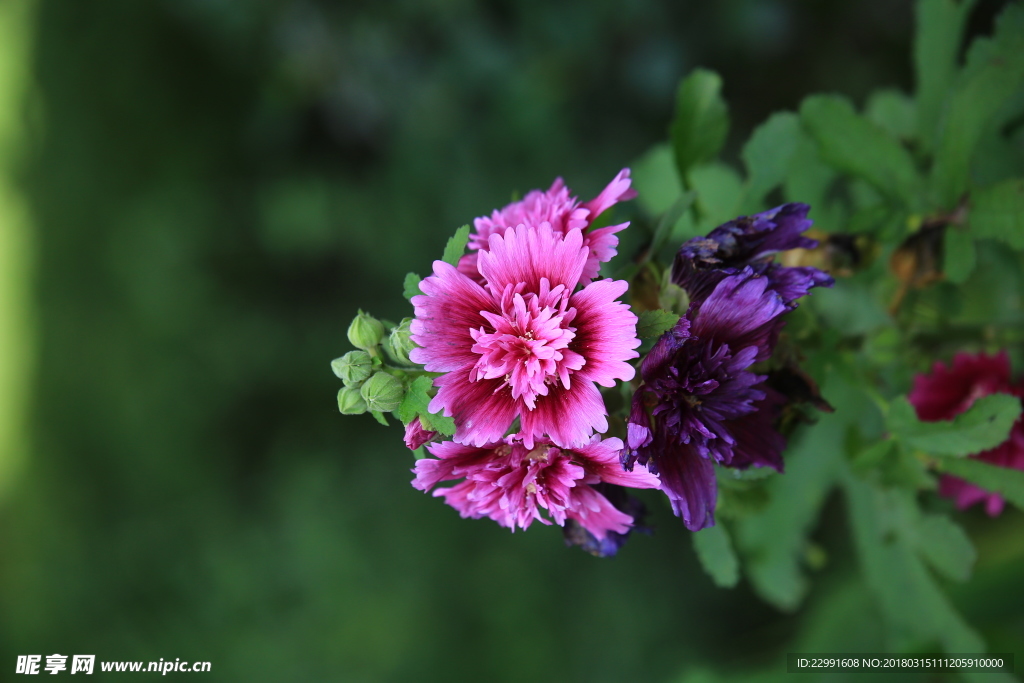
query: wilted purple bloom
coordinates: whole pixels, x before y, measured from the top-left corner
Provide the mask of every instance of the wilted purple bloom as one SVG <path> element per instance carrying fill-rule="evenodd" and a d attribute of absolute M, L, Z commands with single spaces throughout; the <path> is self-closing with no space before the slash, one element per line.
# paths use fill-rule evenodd
<path fill-rule="evenodd" d="M 814 286 L 831 286 L 833 280 L 829 275 L 813 267 L 785 267 L 772 262 L 774 255 L 779 252 L 797 248 L 810 249 L 817 246 L 817 242 L 802 235 L 813 223 L 806 217 L 810 207 L 806 204 L 791 203 L 751 216 L 743 216 L 719 226 L 705 237 L 693 238 L 681 246 L 673 265 L 672 280 L 689 294 L 691 301 L 702 301 L 707 298 L 721 280 L 749 266 L 758 274 L 768 276 L 772 287 L 783 299 L 788 307 L 795 307 L 794 301 L 803 296 Z"/>
<path fill-rule="evenodd" d="M 800 234 L 810 226 L 806 204 L 789 204 L 752 217 L 742 217 L 717 228 L 706 237 L 691 240 L 682 246 L 673 268 L 673 280 L 690 295 L 690 308 L 673 329 L 662 336 L 641 364 L 643 384 L 634 394 L 623 464 L 629 470 L 637 461 L 658 475 L 675 512 L 692 531 L 713 525 L 717 491 L 714 463 L 735 468 L 764 465 L 781 471 L 785 441 L 774 425 L 787 398 L 766 385 L 767 376 L 750 371 L 752 364 L 769 359 L 783 323 L 780 316 L 796 306 L 795 301 L 812 287 L 832 284 L 832 277 L 814 268 L 788 268 L 771 262 L 772 255 L 785 249 L 813 247 L 815 243 Z"/>

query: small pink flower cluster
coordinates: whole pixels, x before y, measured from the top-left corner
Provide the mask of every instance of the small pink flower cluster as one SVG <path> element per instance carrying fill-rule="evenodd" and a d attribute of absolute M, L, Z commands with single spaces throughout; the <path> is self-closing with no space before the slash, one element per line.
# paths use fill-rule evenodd
<path fill-rule="evenodd" d="M 438 390 L 428 409 L 455 419 L 454 441 L 426 446 L 437 459 L 418 460 L 413 486 L 426 492 L 442 481 L 464 479 L 460 484 L 433 492 L 466 517 L 489 517 L 508 528 L 526 528 L 535 520 L 549 524 L 541 509 L 559 526 L 572 519 L 601 542 L 609 533 L 624 534 L 634 522 L 633 517 L 615 508 L 594 485 L 611 484 L 639 488 L 658 488 L 659 480 L 644 469 L 625 473 L 619 464 L 620 439 L 595 436 L 608 430 L 607 412 L 597 385 L 608 387 L 633 378 L 636 370 L 627 361 L 637 357 L 636 316 L 618 298 L 628 289 L 626 281 L 596 280 L 600 264 L 616 255 L 617 233 L 629 223 L 591 230 L 594 218 L 617 202 L 635 197 L 626 168 L 593 200 L 580 204 L 558 178 L 547 192 L 533 190 L 523 199 L 476 221 L 468 253 L 456 267 L 435 260 L 432 275 L 421 282 L 422 294 L 411 298 L 415 308 L 411 339 L 419 346 L 409 356 L 428 371 L 442 374 L 433 381 Z M 431 439 L 414 419 L 405 437 L 410 448 Z"/>

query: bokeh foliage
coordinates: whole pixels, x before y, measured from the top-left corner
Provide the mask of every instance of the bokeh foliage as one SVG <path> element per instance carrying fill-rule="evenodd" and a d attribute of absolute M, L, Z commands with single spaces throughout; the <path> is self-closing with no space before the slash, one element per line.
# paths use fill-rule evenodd
<path fill-rule="evenodd" d="M 585 198 L 667 133 L 679 78 L 701 64 L 720 72 L 732 124 L 723 146 L 726 161 L 742 158 L 769 195 L 773 173 L 755 158 L 778 159 L 771 146 L 796 124 L 793 112 L 768 120 L 784 134 L 753 136 L 769 149 L 740 144 L 774 110 L 796 111 L 807 92 L 839 90 L 860 104 L 879 83 L 910 92 L 911 4 L 792 2 L 356 3 L 201 1 L 71 3 L 39 0 L 31 59 L 40 125 L 18 179 L 35 227 L 36 377 L 24 399 L 32 411 L 31 456 L 0 512 L 0 660 L 24 653 L 96 653 L 99 658 L 212 660 L 214 680 L 672 680 L 692 667 L 728 672 L 775 666 L 787 649 L 883 648 L 879 609 L 860 582 L 842 505 L 824 492 L 840 473 L 845 424 L 793 442 L 790 486 L 809 492 L 824 520 L 814 527 L 806 513 L 779 512 L 799 533 L 765 549 L 808 595 L 800 611 L 787 615 L 764 603 L 743 580 L 734 591 L 719 591 L 701 569 L 686 532 L 662 507 L 655 516 L 656 538 L 636 537 L 622 556 L 605 562 L 562 547 L 557 529 L 511 535 L 492 524 L 470 523 L 408 486 L 412 461 L 395 434 L 366 416 L 342 419 L 333 405 L 336 383 L 325 362 L 347 350 L 344 332 L 358 305 L 397 321 L 408 312 L 400 281 L 407 271 L 423 272 L 455 227 L 560 174 Z M 1023 605 L 1013 587 L 1024 562 L 1019 512 L 997 520 L 963 515 L 980 557 L 972 582 L 952 588 L 952 601 L 997 651 L 1021 642 Z M 1015 324 L 1020 265 L 1003 250 L 979 241 L 972 277 L 986 297 L 964 302 L 940 288 L 910 293 L 915 308 L 937 307 L 948 296 L 965 325 Z M 856 289 L 876 286 L 864 276 L 815 309 L 816 315 L 842 317 L 903 385 L 922 362 L 884 334 L 881 312 L 862 305 Z M 836 199 L 820 166 L 793 162 L 782 191 L 811 204 L 823 229 L 854 220 L 853 202 L 879 193 L 856 185 Z M 690 171 L 704 223 L 730 217 L 742 188 L 740 174 L 720 161 Z M 895 131 L 922 130 L 898 95 L 868 99 L 868 114 Z M 939 98 L 955 72 L 957 53 L 923 60 L 945 66 L 930 76 L 928 97 Z M 849 378 L 823 359 L 815 371 L 838 406 Z M 664 209 L 654 188 L 639 200 L 637 231 Z M 979 3 L 966 32 L 987 33 L 999 3 Z M 983 130 L 977 144 L 1002 164 L 1014 163 Z M 921 335 L 943 354 L 950 335 L 927 328 Z M 804 161 L 815 156 L 801 137 L 787 154 Z M 754 530 L 735 539 L 741 551 L 757 544 Z M 985 186 L 1009 174 L 989 166 Z M 675 241 L 705 223 L 676 226 Z M 799 578 L 811 568 L 820 574 L 811 588 Z M 825 452 L 805 474 L 796 464 Z"/>

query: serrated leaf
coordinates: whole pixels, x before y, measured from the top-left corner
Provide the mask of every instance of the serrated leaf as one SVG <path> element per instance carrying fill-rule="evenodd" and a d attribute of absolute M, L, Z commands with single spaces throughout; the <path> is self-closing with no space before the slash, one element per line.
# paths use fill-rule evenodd
<path fill-rule="evenodd" d="M 809 587 L 801 567 L 806 538 L 832 485 L 842 448 L 835 431 L 819 423 L 794 439 L 786 453 L 786 475 L 773 478 L 765 483 L 769 499 L 767 505 L 757 514 L 738 520 L 736 528 L 738 544 L 744 555 L 746 572 L 756 592 L 764 599 L 782 610 L 791 611 L 799 605 Z"/>
<path fill-rule="evenodd" d="M 940 471 L 960 478 L 970 482 L 984 489 L 1001 495 L 1020 509 L 1024 510 L 1024 472 L 1015 469 L 993 465 L 983 461 L 971 458 L 947 458 L 939 458 L 938 465 Z"/>
<path fill-rule="evenodd" d="M 422 376 L 415 379 L 410 385 L 398 409 L 398 417 L 406 426 L 414 419 L 419 418 L 426 429 L 434 431 L 446 436 L 454 435 L 455 429 L 453 418 L 444 416 L 443 413 L 429 413 L 429 406 L 431 398 L 429 393 L 433 386 L 433 378 L 426 376 Z"/>
<path fill-rule="evenodd" d="M 404 424 L 408 424 L 418 415 L 428 411 L 428 406 L 431 398 L 428 392 L 432 387 L 433 380 L 426 376 L 421 376 L 412 381 L 398 409 L 398 417 Z"/>
<path fill-rule="evenodd" d="M 403 295 L 407 300 L 411 300 L 412 297 L 423 293 L 422 292 L 419 286 L 422 279 L 417 273 L 409 272 L 405 277 L 403 285 L 404 288 Z"/>
<path fill-rule="evenodd" d="M 993 38 L 975 40 L 968 53 L 967 63 L 946 103 L 944 116 L 941 121 L 930 186 L 934 200 L 944 208 L 952 208 L 968 188 L 970 162 L 976 146 L 985 128 L 1003 105 L 1017 90 L 1024 81 L 1024 5 L 1010 2 L 997 20 Z"/>
<path fill-rule="evenodd" d="M 758 211 L 766 194 L 783 183 L 803 132 L 798 115 L 791 112 L 778 112 L 773 114 L 753 132 L 741 153 L 748 174 L 747 198 L 751 205 L 744 210 Z"/>
<path fill-rule="evenodd" d="M 963 284 L 968 278 L 976 265 L 976 255 L 972 236 L 966 231 L 950 225 L 945 231 L 943 250 L 943 271 L 948 280 L 956 284 Z"/>
<path fill-rule="evenodd" d="M 725 141 L 729 126 L 729 121 L 727 105 L 721 95 L 722 82 L 719 75 L 709 70 L 696 69 L 681 82 L 677 92 L 675 113 L 670 129 L 670 134 L 677 168 L 681 178 L 686 178 L 691 167 L 715 158 Z"/>
<path fill-rule="evenodd" d="M 909 204 L 915 201 L 920 182 L 913 160 L 908 151 L 883 129 L 856 113 L 849 101 L 842 97 L 831 95 L 818 95 L 806 98 L 800 106 L 800 116 L 809 134 L 817 142 L 822 159 L 842 172 L 866 181 L 884 196 Z"/>
<path fill-rule="evenodd" d="M 808 535 L 817 523 L 820 510 L 842 471 L 847 448 L 846 434 L 854 426 L 873 439 L 880 430 L 877 413 L 861 388 L 852 384 L 845 376 L 844 367 L 853 362 L 852 358 L 829 351 L 821 351 L 809 356 L 808 367 L 820 364 L 829 369 L 820 373 L 821 392 L 835 408 L 835 413 L 822 415 L 816 424 L 800 428 L 790 439 L 785 455 L 785 474 L 768 479 L 763 485 L 771 497 L 768 505 L 760 513 L 738 521 L 730 527 L 750 583 L 760 596 L 782 610 L 791 611 L 798 607 L 808 589 L 808 581 L 803 568 Z"/>
<path fill-rule="evenodd" d="M 459 261 L 463 254 L 469 239 L 470 228 L 469 225 L 464 225 L 458 229 L 446 244 L 443 255 L 441 260 L 453 266 L 457 266 Z"/>
<path fill-rule="evenodd" d="M 914 39 L 913 57 L 916 81 L 916 90 L 915 94 L 918 124 L 922 140 L 931 147 L 939 119 L 943 102 L 954 79 L 966 18 L 975 0 L 918 0 L 916 7 L 916 20 L 917 28 Z"/>
<path fill-rule="evenodd" d="M 739 564 L 727 531 L 720 523 L 692 534 L 695 551 L 703 567 L 717 586 L 727 588 L 735 587 L 739 580 Z"/>
<path fill-rule="evenodd" d="M 669 311 L 659 310 L 645 310 L 638 315 L 637 336 L 642 339 L 656 338 L 673 328 L 678 321 L 680 316 Z"/>
<path fill-rule="evenodd" d="M 907 537 L 907 527 L 899 523 L 913 515 L 913 494 L 902 490 L 881 490 L 848 474 L 844 480 L 859 563 L 866 582 L 875 596 L 892 636 L 919 643 L 938 640 L 947 653 L 984 652 L 984 642 L 956 611 L 928 571 L 914 546 L 914 539 Z"/>
<path fill-rule="evenodd" d="M 435 431 L 444 436 L 454 436 L 456 429 L 453 417 L 444 416 L 440 411 L 439 413 L 421 413 L 420 418 L 426 429 Z"/>
<path fill-rule="evenodd" d="M 949 578 L 958 581 L 965 581 L 969 578 L 977 556 L 975 549 L 966 533 L 948 517 L 943 515 L 923 515 L 916 521 L 915 528 L 918 552 L 934 569 Z"/>
<path fill-rule="evenodd" d="M 980 398 L 965 412 L 948 421 L 925 422 L 918 420 L 912 406 L 905 397 L 898 397 L 891 402 L 887 421 L 889 432 L 907 446 L 918 449 L 930 454 L 961 457 L 991 449 L 1007 439 L 1012 426 L 1021 413 L 1021 402 L 1019 398 L 1004 394 L 994 394 Z"/>
<path fill-rule="evenodd" d="M 1014 178 L 972 193 L 971 207 L 968 219 L 971 234 L 977 238 L 999 239 L 1016 249 L 1024 249 L 1024 178 Z"/>

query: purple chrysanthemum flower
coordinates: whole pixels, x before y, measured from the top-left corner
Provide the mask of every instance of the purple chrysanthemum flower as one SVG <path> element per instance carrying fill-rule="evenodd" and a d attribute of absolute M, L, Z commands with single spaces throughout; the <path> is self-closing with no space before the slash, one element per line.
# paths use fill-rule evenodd
<path fill-rule="evenodd" d="M 626 281 L 599 280 L 575 291 L 590 253 L 578 228 L 563 236 L 544 223 L 536 228 L 523 225 L 490 236 L 488 251 L 479 253 L 479 270 L 485 282 L 484 287 L 443 261 L 434 261 L 434 275 L 421 281 L 422 294 L 412 298 L 416 316 L 411 325 L 412 339 L 418 346 L 409 357 L 431 372 L 445 373 L 433 381 L 439 389 L 428 409 L 455 418 L 455 442 L 479 446 L 501 440 L 517 416 L 521 422 L 517 436 L 531 449 L 535 439 L 546 434 L 557 445 L 568 448 L 584 445 L 595 431 L 602 433 L 607 430 L 606 408 L 596 384 L 610 388 L 618 380 L 632 380 L 636 370 L 626 361 L 637 357 L 636 316 L 618 298 L 628 288 Z"/>
<path fill-rule="evenodd" d="M 630 226 L 628 222 L 591 230 L 590 226 L 597 217 L 616 203 L 634 198 L 637 193 L 631 187 L 630 169 L 621 170 L 597 197 L 587 202 L 581 202 L 571 194 L 561 178 L 556 178 L 548 191 L 532 190 L 523 198 L 474 221 L 475 232 L 470 235 L 469 244 L 470 253 L 461 258 L 458 269 L 472 279 L 482 282 L 478 267 L 479 252 L 488 250 L 490 236 L 521 225 L 534 226 L 547 222 L 555 233 L 563 235 L 576 228 L 583 232 L 583 243 L 590 251 L 580 279 L 584 286 L 597 277 L 601 263 L 611 260 L 616 254 L 618 239 L 614 234 Z"/>
<path fill-rule="evenodd" d="M 717 491 L 714 463 L 737 468 L 767 466 L 781 471 L 785 439 L 775 430 L 775 421 L 787 399 L 766 385 L 767 376 L 750 371 L 751 365 L 770 358 L 783 322 L 779 316 L 796 306 L 795 300 L 815 286 L 832 284 L 832 278 L 814 268 L 787 268 L 770 261 L 777 251 L 814 245 L 800 234 L 810 226 L 806 205 L 789 204 L 756 216 L 739 218 L 715 229 L 708 237 L 692 239 L 681 248 L 673 268 L 673 280 L 690 295 L 690 308 L 673 329 L 662 336 L 640 366 L 644 383 L 634 394 L 623 464 L 628 468 L 639 462 L 658 474 L 675 513 L 693 531 L 713 525 Z"/>
<path fill-rule="evenodd" d="M 463 480 L 451 487 L 436 490 L 433 495 L 442 497 L 465 518 L 489 517 L 504 527 L 527 529 L 533 521 L 564 526 L 570 522 L 577 524 L 602 544 L 610 534 L 626 535 L 634 523 L 634 517 L 613 505 L 598 487 L 603 483 L 636 488 L 658 488 L 658 478 L 642 469 L 624 472 L 618 459 L 623 443 L 617 438 L 604 439 L 594 435 L 585 445 L 571 449 L 562 449 L 546 440 L 537 441 L 533 448 L 508 438 L 478 447 L 459 444 L 451 441 L 426 446 L 435 458 L 425 458 L 416 462 L 413 487 L 427 492 L 442 481 Z"/>
<path fill-rule="evenodd" d="M 749 266 L 758 274 L 768 277 L 774 289 L 789 307 L 814 286 L 831 286 L 833 280 L 829 275 L 813 267 L 785 267 L 771 261 L 776 253 L 797 248 L 810 249 L 817 246 L 817 242 L 802 235 L 813 223 L 806 217 L 810 207 L 806 204 L 791 203 L 751 216 L 743 216 L 719 226 L 705 237 L 693 238 L 681 246 L 673 265 L 672 280 L 689 294 L 691 301 L 704 301 L 721 280 Z"/>
<path fill-rule="evenodd" d="M 637 461 L 659 475 L 675 512 L 692 531 L 713 524 L 716 489 L 713 462 L 740 467 L 767 465 L 781 470 L 782 437 L 775 432 L 770 420 L 780 397 L 763 383 L 767 376 L 749 371 L 751 365 L 770 356 L 770 341 L 774 336 L 780 315 L 787 310 L 784 300 L 768 286 L 770 281 L 748 267 L 739 273 L 724 278 L 701 305 L 694 304 L 673 329 L 662 336 L 640 366 L 644 383 L 634 395 L 628 427 L 628 449 L 623 460 L 627 468 Z"/>

